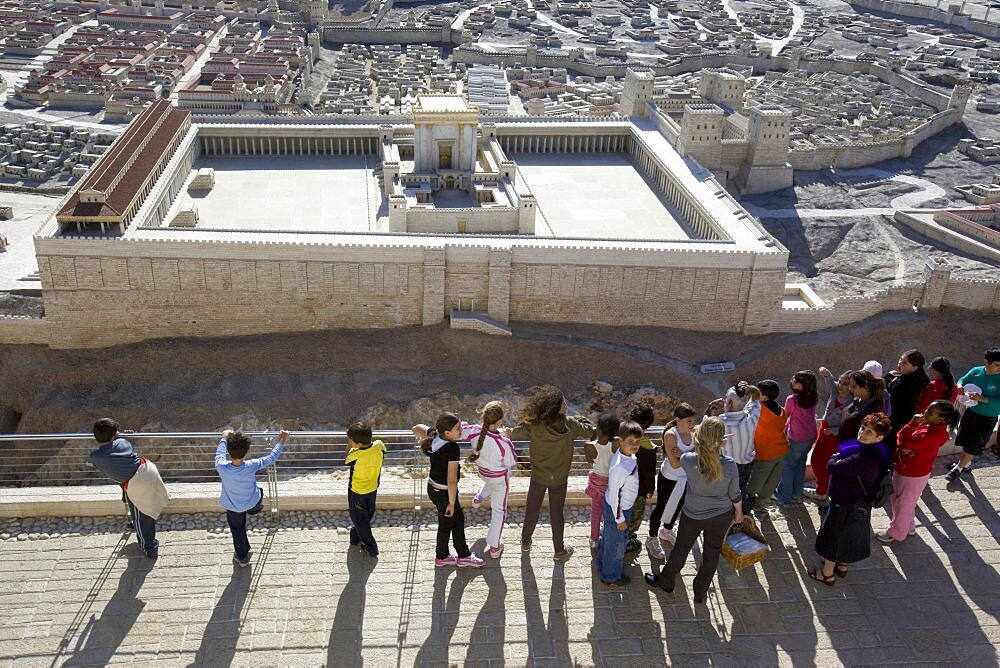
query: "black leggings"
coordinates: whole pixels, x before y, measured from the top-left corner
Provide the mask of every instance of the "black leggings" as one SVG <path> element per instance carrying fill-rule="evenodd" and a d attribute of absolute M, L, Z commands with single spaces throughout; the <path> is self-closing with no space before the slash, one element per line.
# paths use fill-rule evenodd
<path fill-rule="evenodd" d="M 464 514 L 457 495 L 453 509 L 453 514 L 449 517 L 444 514 L 449 503 L 449 494 L 447 490 L 439 490 L 428 483 L 428 496 L 437 509 L 438 519 L 438 527 L 436 535 L 436 559 L 443 559 L 449 557 L 449 540 L 452 542 L 459 558 L 469 557 L 471 553 L 466 541 L 464 518 Z"/>
<path fill-rule="evenodd" d="M 652 537 L 658 535 L 658 529 L 669 498 L 675 487 L 678 481 L 665 478 L 662 473 L 658 473 L 656 486 L 657 490 L 657 499 L 656 504 L 651 513 L 649 520 L 649 535 Z M 672 516 L 663 521 L 663 526 L 672 530 L 675 522 L 683 506 L 683 494 Z"/>

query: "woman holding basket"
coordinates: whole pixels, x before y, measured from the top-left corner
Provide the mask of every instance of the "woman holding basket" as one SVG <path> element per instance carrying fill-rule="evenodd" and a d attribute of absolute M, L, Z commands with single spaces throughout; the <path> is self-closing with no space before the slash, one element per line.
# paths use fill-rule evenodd
<path fill-rule="evenodd" d="M 669 593 L 674 590 L 675 579 L 683 567 L 698 536 L 704 534 L 702 544 L 702 562 L 693 583 L 694 602 L 701 603 L 706 602 L 708 589 L 717 570 L 721 550 L 730 526 L 743 523 L 743 514 L 738 470 L 734 461 L 722 453 L 721 448 L 725 434 L 725 423 L 717 417 L 708 417 L 697 427 L 694 437 L 694 451 L 683 454 L 680 458 L 681 466 L 687 474 L 687 488 L 677 536 L 666 564 L 658 576 L 651 573 L 645 574 L 645 582 L 652 587 L 658 587 Z"/>

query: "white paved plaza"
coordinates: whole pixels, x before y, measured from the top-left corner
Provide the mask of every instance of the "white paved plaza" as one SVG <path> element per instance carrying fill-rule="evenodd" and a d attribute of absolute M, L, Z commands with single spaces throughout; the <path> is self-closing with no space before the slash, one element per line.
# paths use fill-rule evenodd
<path fill-rule="evenodd" d="M 209 167 L 215 170 L 216 185 L 209 191 L 191 191 L 185 195 L 197 205 L 199 212 L 199 228 L 226 229 L 249 229 L 287 231 L 330 231 L 365 232 L 373 230 L 381 198 L 373 173 L 374 164 L 363 156 L 301 156 L 243 157 L 228 158 L 203 157 L 195 164 L 194 169 Z"/>
<path fill-rule="evenodd" d="M 517 164 L 529 188 L 536 198 L 544 221 L 538 221 L 535 232 L 538 236 L 683 240 L 690 238 L 664 200 L 654 191 L 637 170 L 628 156 L 621 154 L 516 154 L 511 157 Z"/>

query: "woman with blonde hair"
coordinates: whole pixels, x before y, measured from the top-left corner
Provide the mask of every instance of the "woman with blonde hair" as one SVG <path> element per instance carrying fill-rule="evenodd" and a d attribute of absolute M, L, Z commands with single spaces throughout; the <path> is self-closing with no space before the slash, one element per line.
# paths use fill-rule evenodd
<path fill-rule="evenodd" d="M 650 573 L 644 577 L 650 587 L 659 587 L 668 593 L 673 591 L 676 577 L 683 567 L 698 536 L 703 534 L 702 549 L 702 562 L 693 583 L 694 602 L 701 603 L 706 602 L 708 589 L 716 572 L 723 543 L 731 525 L 742 523 L 743 515 L 738 469 L 734 461 L 721 452 L 726 426 L 719 417 L 708 417 L 696 429 L 694 437 L 694 451 L 683 454 L 680 458 L 681 465 L 687 475 L 687 487 L 677 537 L 666 564 L 658 576 Z"/>

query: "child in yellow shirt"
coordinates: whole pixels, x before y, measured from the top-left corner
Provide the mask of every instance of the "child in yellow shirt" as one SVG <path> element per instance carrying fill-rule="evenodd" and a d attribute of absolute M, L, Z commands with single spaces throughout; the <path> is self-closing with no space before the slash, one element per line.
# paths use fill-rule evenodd
<path fill-rule="evenodd" d="M 373 557 L 380 553 L 371 529 L 371 522 L 376 512 L 376 497 L 380 479 L 380 475 L 386 449 L 382 441 L 372 439 L 372 429 L 367 423 L 356 422 L 349 427 L 347 433 L 348 452 L 344 463 L 351 468 L 348 492 L 349 513 L 353 525 L 350 530 L 350 542 L 352 546 L 359 545 L 364 552 Z"/>

